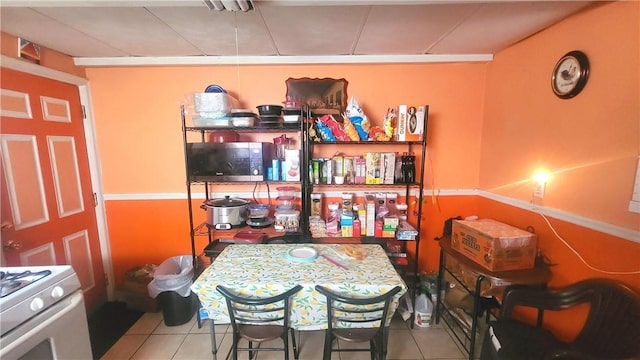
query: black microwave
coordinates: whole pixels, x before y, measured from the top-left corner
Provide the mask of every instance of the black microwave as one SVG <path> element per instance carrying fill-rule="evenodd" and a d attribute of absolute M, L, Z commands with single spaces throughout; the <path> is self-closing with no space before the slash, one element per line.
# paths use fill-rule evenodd
<path fill-rule="evenodd" d="M 263 181 L 266 177 L 267 168 L 271 166 L 273 154 L 273 144 L 262 142 L 239 142 L 221 143 L 204 142 L 187 144 L 187 174 L 190 181 L 230 182 L 235 181 Z"/>

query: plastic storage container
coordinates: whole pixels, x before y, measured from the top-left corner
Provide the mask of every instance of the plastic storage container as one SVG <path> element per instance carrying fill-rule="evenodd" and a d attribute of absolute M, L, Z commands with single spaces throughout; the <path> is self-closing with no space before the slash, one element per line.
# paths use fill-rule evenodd
<path fill-rule="evenodd" d="M 191 255 L 182 255 L 180 256 L 175 256 L 166 260 L 159 266 L 154 273 L 154 278 L 147 286 L 149 294 L 152 298 L 157 298 L 159 305 L 163 312 L 164 321 L 167 326 L 175 326 L 183 324 L 189 321 L 195 313 L 198 301 L 196 295 L 190 291 L 190 287 L 193 283 L 194 271 Z"/>
<path fill-rule="evenodd" d="M 275 220 L 274 227 L 276 231 L 281 232 L 297 232 L 299 227 L 299 222 L 300 212 L 297 210 L 280 210 L 275 213 Z"/>

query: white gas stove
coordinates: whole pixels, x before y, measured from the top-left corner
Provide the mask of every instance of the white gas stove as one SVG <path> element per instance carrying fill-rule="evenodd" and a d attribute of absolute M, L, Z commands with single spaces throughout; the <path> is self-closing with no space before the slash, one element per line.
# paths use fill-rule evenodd
<path fill-rule="evenodd" d="M 28 357 L 47 358 L 71 357 L 76 358 L 92 357 L 86 315 L 80 281 L 70 265 L 57 265 L 53 266 L 0 267 L 0 358 L 5 359 Z"/>

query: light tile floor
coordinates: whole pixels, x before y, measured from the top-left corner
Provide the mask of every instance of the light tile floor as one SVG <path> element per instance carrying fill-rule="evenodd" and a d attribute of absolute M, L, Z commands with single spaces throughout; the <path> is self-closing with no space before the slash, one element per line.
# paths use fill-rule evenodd
<path fill-rule="evenodd" d="M 195 318 L 183 325 L 168 327 L 163 323 L 162 312 L 145 314 L 117 342 L 102 358 L 102 360 L 143 359 L 147 360 L 176 359 L 213 359 L 210 343 L 210 324 L 207 320 L 200 329 Z M 411 327 L 396 315 L 391 325 L 387 359 L 430 360 L 435 359 L 462 360 L 466 358 L 466 353 L 460 349 L 442 324 L 427 328 Z M 324 331 L 303 331 L 295 333 L 300 351 L 300 360 L 322 360 Z M 230 348 L 231 337 L 228 325 L 215 325 L 216 341 L 219 347 L 218 359 L 224 359 Z M 341 360 L 357 360 L 370 358 L 368 352 L 356 352 L 354 353 L 334 353 L 332 359 Z M 281 352 L 259 352 L 257 360 L 283 359 Z M 247 353 L 240 352 L 240 359 L 247 359 Z M 280 340 L 272 346 L 281 346 Z M 343 342 L 338 346 L 346 346 Z"/>

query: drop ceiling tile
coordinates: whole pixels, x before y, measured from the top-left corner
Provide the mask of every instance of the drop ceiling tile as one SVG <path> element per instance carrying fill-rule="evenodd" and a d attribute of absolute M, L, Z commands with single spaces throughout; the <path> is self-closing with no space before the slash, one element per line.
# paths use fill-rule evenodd
<path fill-rule="evenodd" d="M 431 5 L 419 5 L 397 6 L 385 5 L 373 6 L 357 44 L 355 54 L 422 54 L 427 53 L 430 47 L 444 37 L 458 25 L 479 8 L 480 4 L 433 4 Z"/>
<path fill-rule="evenodd" d="M 73 28 L 93 38 L 100 40 L 133 56 L 159 56 L 202 55 L 195 46 L 189 43 L 145 8 L 127 7 L 69 7 L 65 8 L 57 7 L 42 7 L 38 11 L 58 21 L 66 23 Z"/>
<path fill-rule="evenodd" d="M 259 7 L 259 11 L 262 15 L 280 55 L 336 55 L 351 54 L 356 39 L 369 6 L 285 6 L 281 7 L 271 6 Z"/>
<path fill-rule="evenodd" d="M 235 56 L 271 55 L 276 54 L 276 50 L 270 38 L 260 15 L 255 11 L 247 12 L 210 11 L 206 8 L 175 8 L 162 7 L 148 9 L 151 12 L 169 26 L 187 41 L 199 49 L 203 54 L 210 55 Z"/>
<path fill-rule="evenodd" d="M 496 52 L 509 46 L 539 31 L 587 6 L 590 2 L 576 1 L 522 1 L 524 2 L 501 3 L 491 3 L 483 4 L 481 8 L 453 31 L 444 39 L 431 49 L 431 53 L 481 53 Z"/>
<path fill-rule="evenodd" d="M 72 56 L 96 56 L 100 57 L 123 56 L 127 55 L 125 52 L 102 41 L 92 37 L 63 23 L 46 16 L 39 12 L 30 8 L 20 7 L 14 7 L 4 8 L 0 9 L 0 24 L 2 31 L 6 32 L 15 36 L 24 38 L 42 46 L 53 49 L 65 54 Z"/>

